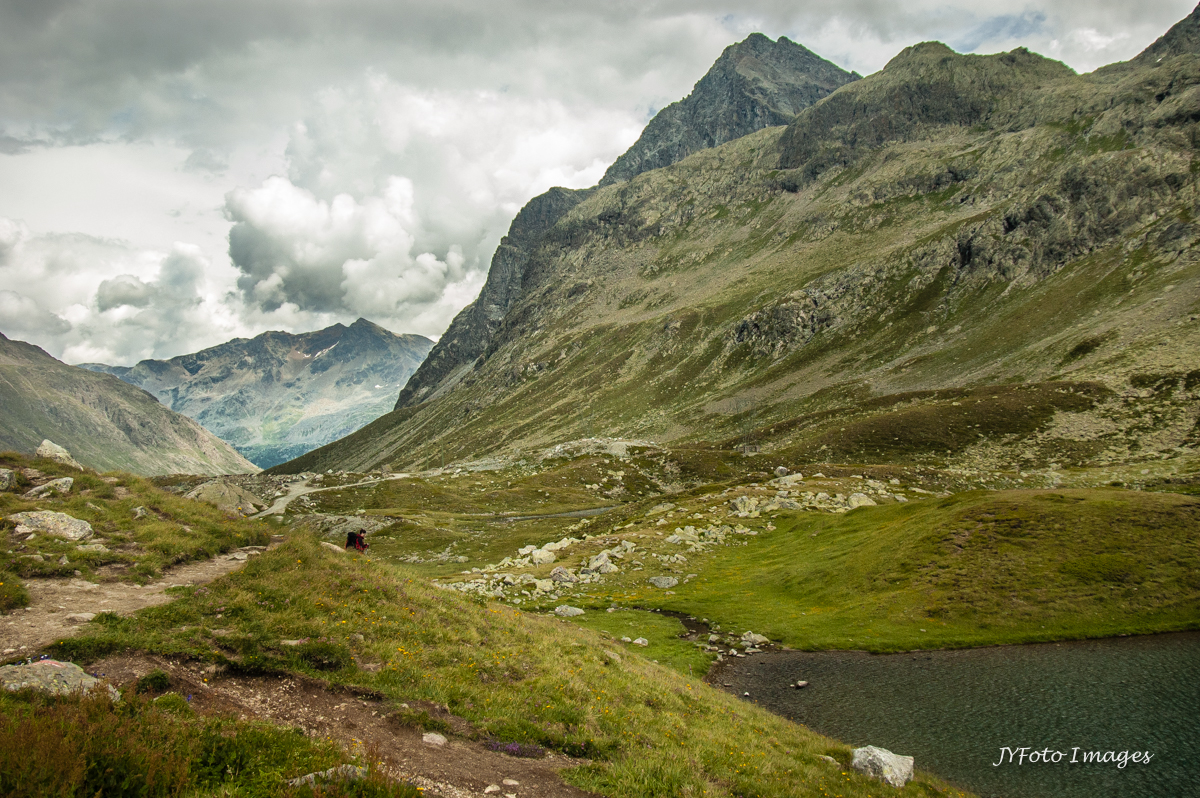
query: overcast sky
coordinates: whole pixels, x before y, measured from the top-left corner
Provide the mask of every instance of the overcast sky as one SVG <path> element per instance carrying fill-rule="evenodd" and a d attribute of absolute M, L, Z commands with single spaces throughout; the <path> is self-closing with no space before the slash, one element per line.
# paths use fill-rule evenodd
<path fill-rule="evenodd" d="M 68 362 L 98 361 L 127 365 L 148 357 L 169 357 L 271 329 L 303 332 L 364 316 L 394 331 L 437 336 L 480 289 L 493 250 L 520 206 L 551 186 L 592 186 L 659 108 L 686 95 L 725 47 L 755 31 L 792 38 L 844 68 L 870 74 L 911 43 L 937 39 L 962 52 L 993 53 L 1024 45 L 1084 72 L 1134 55 L 1192 10 L 1191 0 L 1070 0 L 1062 2 L 739 0 L 586 3 L 545 0 L 196 0 L 0 0 L 0 333 L 37 344 Z"/>

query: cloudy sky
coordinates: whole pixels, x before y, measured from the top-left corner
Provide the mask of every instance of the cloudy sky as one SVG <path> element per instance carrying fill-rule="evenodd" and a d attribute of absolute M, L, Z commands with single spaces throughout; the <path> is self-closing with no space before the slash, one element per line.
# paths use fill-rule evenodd
<path fill-rule="evenodd" d="M 520 205 L 551 186 L 592 186 L 659 108 L 685 95 L 726 46 L 755 31 L 792 38 L 845 68 L 869 75 L 908 44 L 937 38 L 962 52 L 990 53 L 1024 46 L 1063 61 L 1081 73 L 1134 55 L 1193 9 L 1189 0 L 1073 0 L 1032 2 L 957 0 L 742 0 L 567 2 L 548 0 L 195 0 L 0 0 L 0 333 L 37 344 L 66 361 L 130 364 L 147 357 L 169 357 L 274 328 L 301 332 L 364 316 L 394 331 L 437 336 L 481 287 L 492 251 Z"/>

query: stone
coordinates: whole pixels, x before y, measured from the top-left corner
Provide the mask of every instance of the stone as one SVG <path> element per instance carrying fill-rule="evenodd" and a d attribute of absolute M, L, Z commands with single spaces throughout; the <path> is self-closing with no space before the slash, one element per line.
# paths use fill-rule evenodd
<path fill-rule="evenodd" d="M 580 578 L 569 572 L 564 566 L 558 566 L 551 571 L 550 579 L 556 582 L 573 583 L 578 582 Z"/>
<path fill-rule="evenodd" d="M 185 498 L 206 502 L 214 505 L 227 512 L 236 513 L 244 516 L 249 515 L 266 506 L 262 500 L 239 486 L 220 479 L 216 479 L 202 484 L 185 494 Z"/>
<path fill-rule="evenodd" d="M 662 589 L 668 589 L 674 587 L 678 584 L 678 579 L 673 577 L 661 576 L 648 578 L 648 582 L 653 586 Z"/>
<path fill-rule="evenodd" d="M 16 534 L 21 535 L 40 533 L 57 538 L 72 541 L 85 540 L 95 534 L 89 523 L 62 513 L 50 511 L 32 511 L 13 514 L 10 518 L 17 523 Z"/>
<path fill-rule="evenodd" d="M 676 505 L 672 503 L 662 503 L 651 508 L 645 513 L 645 517 L 649 517 L 667 512 L 675 508 Z"/>
<path fill-rule="evenodd" d="M 322 541 L 321 546 L 329 550 L 335 551 L 340 554 L 345 554 L 345 549 L 341 546 L 336 545 L 326 541 Z"/>
<path fill-rule="evenodd" d="M 873 746 L 853 749 L 851 767 L 855 770 L 897 788 L 902 788 L 913 778 L 914 757 L 898 755 L 887 750 Z"/>
<path fill-rule="evenodd" d="M 632 640 L 632 644 L 644 647 L 649 646 L 649 642 L 646 638 L 640 637 Z"/>
<path fill-rule="evenodd" d="M 810 682 L 803 680 L 795 682 L 794 687 L 797 689 L 802 689 L 808 686 Z"/>
<path fill-rule="evenodd" d="M 422 740 L 425 744 L 437 747 L 445 746 L 447 742 L 447 738 L 439 733 L 431 732 L 427 732 L 422 736 Z"/>
<path fill-rule="evenodd" d="M 755 646 L 770 644 L 769 638 L 752 632 L 753 631 L 746 631 L 741 637 L 741 639 L 744 643 Z"/>
<path fill-rule="evenodd" d="M 498 793 L 501 789 L 500 785 L 493 784 L 486 786 L 483 792 L 486 794 Z"/>
<path fill-rule="evenodd" d="M 311 773 L 292 779 L 287 782 L 290 786 L 296 787 L 334 781 L 354 781 L 365 778 L 368 774 L 367 768 L 346 764 L 318 772 Z"/>
<path fill-rule="evenodd" d="M 132 512 L 134 520 L 139 520 L 146 517 L 149 513 L 146 507 L 142 506 L 138 506 L 133 508 Z"/>
<path fill-rule="evenodd" d="M 82 624 L 92 621 L 95 617 L 95 613 L 85 612 L 81 612 L 66 615 L 66 619 L 69 623 L 76 624 Z"/>
<path fill-rule="evenodd" d="M 506 786 L 519 786 L 520 782 L 514 779 L 508 778 L 502 779 L 502 784 Z"/>
<path fill-rule="evenodd" d="M 76 551 L 84 552 L 105 553 L 109 552 L 109 549 L 101 543 L 97 542 L 78 546 Z"/>
<path fill-rule="evenodd" d="M 534 590 L 548 593 L 553 592 L 556 588 L 556 583 L 548 579 L 535 579 L 534 583 Z"/>
<path fill-rule="evenodd" d="M 554 613 L 562 617 L 574 617 L 585 614 L 583 609 L 567 605 L 561 605 L 555 608 Z"/>
<path fill-rule="evenodd" d="M 818 755 L 817 759 L 831 763 L 840 767 L 840 762 L 832 757 L 827 755 Z"/>
<path fill-rule="evenodd" d="M 74 480 L 70 477 L 65 477 L 52 480 L 40 486 L 33 488 L 21 497 L 28 500 L 43 498 L 54 494 L 63 495 L 69 494 L 72 488 Z"/>
<path fill-rule="evenodd" d="M 52 460 L 61 464 L 81 470 L 85 469 L 81 464 L 77 462 L 65 448 L 54 443 L 48 439 L 44 439 L 35 452 L 35 456 Z"/>
<path fill-rule="evenodd" d="M 542 549 L 536 549 L 530 553 L 530 562 L 534 565 L 538 565 L 549 564 L 555 562 L 556 556 L 553 552 Z"/>
<path fill-rule="evenodd" d="M 868 496 L 862 493 L 854 493 L 849 496 L 848 503 L 849 508 L 854 509 L 859 507 L 872 506 L 877 506 L 876 502 Z"/>
<path fill-rule="evenodd" d="M 0 468 L 0 491 L 5 491 L 15 487 L 16 483 L 15 473 L 12 470 L 4 468 Z"/>
<path fill-rule="evenodd" d="M 782 466 L 777 466 L 773 472 L 775 476 L 781 478 L 787 476 L 789 473 L 789 468 Z"/>
<path fill-rule="evenodd" d="M 52 695 L 63 695 L 79 692 L 90 692 L 94 690 L 104 690 L 112 700 L 120 700 L 120 694 L 115 688 L 88 674 L 75 664 L 51 659 L 46 659 L 27 664 L 0 667 L 0 685 L 10 691 L 14 691 L 30 688 Z"/>

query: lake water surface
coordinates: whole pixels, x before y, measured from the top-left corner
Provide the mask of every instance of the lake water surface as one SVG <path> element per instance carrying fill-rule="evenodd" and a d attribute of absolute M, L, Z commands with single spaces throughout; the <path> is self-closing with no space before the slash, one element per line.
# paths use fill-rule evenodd
<path fill-rule="evenodd" d="M 915 757 L 917 766 L 988 798 L 1106 798 L 1120 796 L 1143 798 L 1191 798 L 1200 795 L 1200 633 L 1191 632 L 1086 641 L 882 655 L 847 652 L 773 651 L 738 659 L 713 674 L 715 680 L 781 715 L 855 746 L 870 744 Z M 1148 764 L 1069 764 L 1075 747 L 1083 751 L 1146 751 L 1154 755 Z M 996 764 L 1004 746 L 1065 752 L 1059 764 Z M 805 690 L 789 689 L 787 685 L 800 679 L 811 682 Z"/>

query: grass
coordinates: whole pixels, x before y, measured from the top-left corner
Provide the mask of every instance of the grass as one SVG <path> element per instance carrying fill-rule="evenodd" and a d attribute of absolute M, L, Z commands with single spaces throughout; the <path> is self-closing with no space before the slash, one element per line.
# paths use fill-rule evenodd
<path fill-rule="evenodd" d="M 205 587 L 179 590 L 187 600 L 145 610 L 130 618 L 103 616 L 81 636 L 53 646 L 55 651 L 82 660 L 125 647 L 213 661 L 235 670 L 299 672 L 376 691 L 395 705 L 416 699 L 442 704 L 472 723 L 481 737 L 503 743 L 534 745 L 593 760 L 563 773 L 568 782 L 607 795 L 816 796 L 834 787 L 844 796 L 881 795 L 879 784 L 818 759 L 821 754 L 848 763 L 849 748 L 719 692 L 566 621 L 488 605 L 428 585 L 409 570 L 330 552 L 302 534 L 247 564 L 244 569 Z M 323 670 L 280 639 L 319 641 L 351 656 Z M 900 795 L 960 795 L 938 780 L 922 775 Z M 214 627 L 231 633 L 214 638 Z"/>
<path fill-rule="evenodd" d="M 265 545 L 271 537 L 264 523 L 229 517 L 209 505 L 188 500 L 159 489 L 146 479 L 118 472 L 102 476 L 72 469 L 49 460 L 33 460 L 11 453 L 0 454 L 0 467 L 19 470 L 32 467 L 51 477 L 70 476 L 75 480 L 69 495 L 49 499 L 25 500 L 20 496 L 29 486 L 24 476 L 16 489 L 0 493 L 0 531 L 6 535 L 8 544 L 0 553 L 0 609 L 23 600 L 15 577 L 73 576 L 77 570 L 83 578 L 145 582 L 160 575 L 165 567 L 211 557 L 246 545 Z M 17 539 L 11 514 L 36 510 L 60 512 L 88 522 L 96 533 L 92 541 L 103 540 L 108 551 L 82 551 L 73 543 L 40 535 L 33 541 Z M 134 516 L 136 507 L 146 508 L 142 519 Z"/>
<path fill-rule="evenodd" d="M 11 798 L 67 798 L 71 796 L 126 796 L 130 798 L 208 797 L 257 798 L 416 798 L 420 793 L 410 785 L 390 783 L 375 771 L 363 782 L 291 787 L 286 780 L 346 763 L 349 758 L 330 741 L 311 740 L 296 730 L 211 716 L 197 716 L 182 696 L 170 693 L 153 700 L 129 688 L 120 704 L 114 704 L 105 695 L 50 697 L 28 690 L 13 694 L 0 692 L 0 793 Z"/>
<path fill-rule="evenodd" d="M 1200 628 L 1200 501 L 1176 494 L 1096 489 L 969 492 L 945 498 L 859 509 L 843 515 L 784 514 L 775 520 L 778 530 L 757 540 L 750 551 L 719 549 L 700 577 L 657 606 L 720 619 L 725 625 L 751 629 L 793 647 L 808 649 L 862 649 L 879 652 L 1098 637 Z"/>

